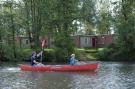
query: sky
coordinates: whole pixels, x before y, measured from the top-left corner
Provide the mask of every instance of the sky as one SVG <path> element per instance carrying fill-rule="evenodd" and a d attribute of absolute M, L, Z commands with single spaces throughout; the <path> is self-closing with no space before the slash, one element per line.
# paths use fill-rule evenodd
<path fill-rule="evenodd" d="M 97 10 L 102 10 L 103 8 L 106 9 L 113 10 L 113 9 L 115 5 L 111 4 L 114 2 L 120 1 L 122 0 L 97 0 L 97 2 L 96 6 Z M 102 1 L 102 3 L 100 2 L 98 1 Z M 107 1 L 108 1 L 108 2 L 107 3 Z"/>

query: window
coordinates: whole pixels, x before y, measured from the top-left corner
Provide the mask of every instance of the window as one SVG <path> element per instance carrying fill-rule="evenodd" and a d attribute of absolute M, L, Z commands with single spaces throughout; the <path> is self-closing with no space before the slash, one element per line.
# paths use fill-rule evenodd
<path fill-rule="evenodd" d="M 88 38 L 85 38 L 85 44 L 88 44 Z"/>
<path fill-rule="evenodd" d="M 26 40 L 26 44 L 29 44 L 29 42 L 30 41 Z"/>

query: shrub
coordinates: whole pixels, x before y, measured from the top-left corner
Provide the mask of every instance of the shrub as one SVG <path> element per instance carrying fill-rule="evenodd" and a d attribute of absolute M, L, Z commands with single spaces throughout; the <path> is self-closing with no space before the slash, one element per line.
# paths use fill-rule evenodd
<path fill-rule="evenodd" d="M 99 60 L 104 61 L 108 60 L 108 58 L 109 50 L 106 48 L 98 52 L 97 56 Z"/>
<path fill-rule="evenodd" d="M 55 61 L 60 62 L 67 62 L 68 58 L 70 55 L 70 54 L 74 53 L 74 45 L 73 40 L 69 34 L 69 32 L 61 32 L 63 33 L 56 34 L 54 39 L 55 41 L 54 40 L 55 49 L 54 47 L 55 51 L 55 57 L 56 57 Z"/>
<path fill-rule="evenodd" d="M 56 58 L 55 57 L 55 51 L 52 49 L 45 49 L 43 53 L 43 61 L 46 62 L 54 62 Z"/>
<path fill-rule="evenodd" d="M 30 59 L 32 51 L 31 49 L 19 49 L 19 47 L 16 51 L 17 55 L 16 61 L 30 61 Z"/>

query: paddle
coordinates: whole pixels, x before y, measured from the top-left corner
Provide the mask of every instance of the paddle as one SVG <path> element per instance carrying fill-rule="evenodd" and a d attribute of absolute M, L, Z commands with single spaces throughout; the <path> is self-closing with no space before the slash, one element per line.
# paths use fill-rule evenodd
<path fill-rule="evenodd" d="M 42 50 L 40 62 L 42 63 L 43 55 L 42 56 L 45 44 L 45 40 L 42 40 L 41 42 L 41 46 Z"/>

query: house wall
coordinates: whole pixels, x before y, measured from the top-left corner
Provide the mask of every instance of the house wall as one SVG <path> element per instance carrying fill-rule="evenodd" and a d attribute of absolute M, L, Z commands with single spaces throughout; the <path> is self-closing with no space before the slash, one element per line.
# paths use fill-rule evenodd
<path fill-rule="evenodd" d="M 29 37 L 16 37 L 16 45 L 17 43 L 20 47 L 25 48 L 29 48 L 30 46 L 30 42 L 28 38 Z"/>
<path fill-rule="evenodd" d="M 81 36 L 80 39 L 80 47 L 82 48 L 86 48 L 84 47 L 88 48 L 86 47 L 92 47 L 92 37 L 86 36 Z"/>
<path fill-rule="evenodd" d="M 113 35 L 97 35 L 99 36 L 91 35 L 75 35 L 77 36 L 72 36 L 73 38 L 74 44 L 75 42 L 76 47 L 80 48 L 84 48 L 99 47 L 104 47 L 112 43 L 113 41 Z M 21 47 L 27 48 L 25 47 L 30 47 L 30 43 L 28 39 L 28 37 L 21 37 L 18 39 L 17 40 L 18 45 L 20 43 L 19 40 L 20 38 L 21 40 Z M 53 38 L 51 37 L 43 37 L 45 38 L 42 38 L 46 40 L 45 47 L 46 48 L 53 48 L 54 46 L 52 42 L 53 42 Z M 93 44 L 94 41 L 92 40 L 94 37 L 95 43 L 94 44 L 96 46 L 93 46 Z"/>
<path fill-rule="evenodd" d="M 80 48 L 80 36 L 73 36 L 73 40 L 76 46 L 76 47 Z"/>
<path fill-rule="evenodd" d="M 21 46 L 26 48 L 30 47 L 30 43 L 28 39 L 26 37 L 25 39 L 21 39 Z"/>
<path fill-rule="evenodd" d="M 96 47 L 104 47 L 112 43 L 113 41 L 113 35 L 96 35 L 98 36 L 92 35 L 76 35 L 78 36 L 74 36 L 74 41 L 76 45 L 76 47 L 80 48 L 84 48 L 87 47 L 85 48 L 89 47 L 87 48 Z M 93 41 L 94 38 L 95 41 Z M 96 43 L 93 43 L 94 42 Z"/>
<path fill-rule="evenodd" d="M 113 41 L 113 35 L 100 35 L 102 36 L 97 36 L 97 46 L 99 47 L 103 47 L 108 45 L 112 43 Z"/>

